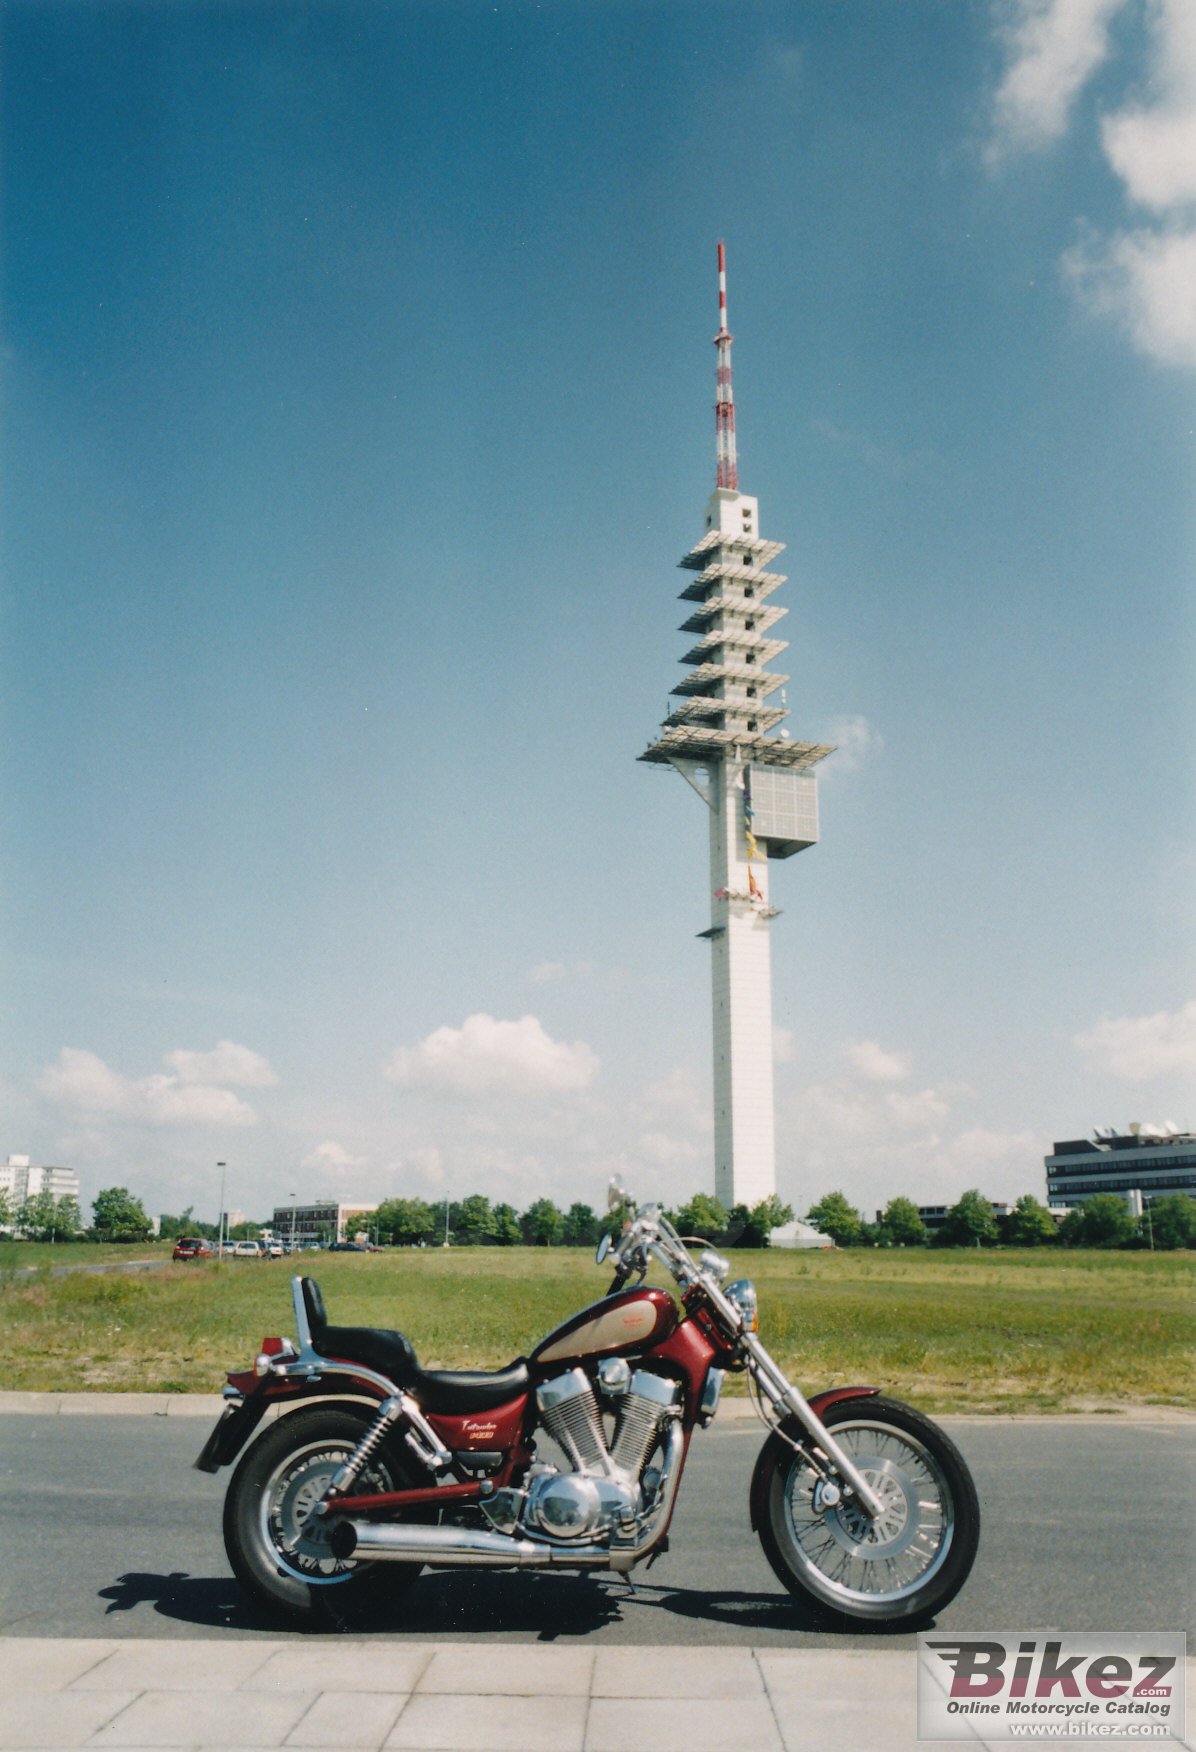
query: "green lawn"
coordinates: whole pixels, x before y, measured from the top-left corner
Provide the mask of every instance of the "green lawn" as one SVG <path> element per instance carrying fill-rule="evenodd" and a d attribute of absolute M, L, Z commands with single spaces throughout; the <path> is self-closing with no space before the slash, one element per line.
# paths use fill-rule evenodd
<path fill-rule="evenodd" d="M 761 1335 L 787 1371 L 807 1390 L 847 1381 L 873 1382 L 930 1410 L 1078 1410 L 1136 1403 L 1196 1407 L 1196 1259 L 1191 1254 L 894 1250 L 801 1254 L 765 1251 L 733 1255 L 733 1272 L 753 1276 L 760 1289 Z M 0 1281 L 0 1314 L 9 1388 L 216 1392 L 227 1368 L 249 1364 L 263 1335 L 292 1329 L 287 1261 L 170 1262 L 162 1247 L 123 1250 L 163 1258 L 161 1270 Z M 527 1349 L 554 1324 L 602 1293 L 608 1280 L 583 1250 L 429 1249 L 366 1256 L 312 1255 L 303 1267 L 320 1279 L 334 1322 L 398 1327 L 410 1335 L 427 1367 L 496 1367 Z M 98 1248 L 57 1248 L 53 1263 L 94 1261 Z M 21 1246 L 21 1261 L 53 1251 Z"/>

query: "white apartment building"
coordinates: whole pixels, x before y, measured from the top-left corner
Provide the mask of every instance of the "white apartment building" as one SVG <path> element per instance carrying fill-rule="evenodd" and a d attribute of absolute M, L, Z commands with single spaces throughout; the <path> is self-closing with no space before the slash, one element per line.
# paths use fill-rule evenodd
<path fill-rule="evenodd" d="M 15 1210 L 25 1199 L 48 1191 L 56 1198 L 71 1197 L 78 1201 L 80 1196 L 80 1185 L 77 1173 L 65 1167 L 33 1164 L 28 1155 L 9 1155 L 4 1163 L 0 1163 L 0 1193 L 6 1193 L 11 1208 Z"/>

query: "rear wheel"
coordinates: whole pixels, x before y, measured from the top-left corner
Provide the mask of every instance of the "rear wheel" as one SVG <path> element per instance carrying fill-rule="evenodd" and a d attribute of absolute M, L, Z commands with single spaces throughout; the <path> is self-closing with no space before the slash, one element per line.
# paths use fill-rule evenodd
<path fill-rule="evenodd" d="M 759 1531 L 766 1556 L 778 1578 L 820 1618 L 892 1627 L 926 1619 L 955 1596 L 970 1572 L 979 1538 L 979 1510 L 974 1485 L 961 1455 L 943 1431 L 911 1408 L 882 1398 L 870 1398 L 864 1410 L 851 1400 L 829 1408 L 822 1420 L 881 1499 L 884 1511 L 875 1521 L 824 1484 L 810 1457 L 810 1438 L 799 1435 L 796 1450 L 778 1436 Z"/>
<path fill-rule="evenodd" d="M 370 1564 L 335 1558 L 330 1549 L 328 1524 L 312 1514 L 338 1468 L 351 1455 L 374 1416 L 364 1407 L 337 1405 L 301 1409 L 278 1420 L 247 1450 L 230 1483 L 224 1506 L 224 1544 L 235 1575 L 250 1594 L 272 1612 L 301 1623 L 337 1618 L 350 1603 L 357 1605 L 377 1589 L 395 1596 L 420 1575 L 419 1564 Z M 399 1490 L 417 1483 L 404 1456 L 385 1442 L 369 1461 L 354 1489 L 360 1494 Z M 436 1510 L 418 1511 L 418 1519 L 436 1520 Z"/>

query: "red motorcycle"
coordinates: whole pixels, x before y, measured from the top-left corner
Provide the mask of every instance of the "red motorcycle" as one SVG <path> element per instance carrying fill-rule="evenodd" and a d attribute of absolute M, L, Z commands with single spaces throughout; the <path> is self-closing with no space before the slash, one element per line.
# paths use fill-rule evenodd
<path fill-rule="evenodd" d="M 310 1278 L 292 1279 L 297 1339 L 267 1337 L 252 1369 L 228 1375 L 226 1409 L 195 1465 L 211 1473 L 236 1459 L 269 1408 L 286 1411 L 248 1447 L 232 1476 L 224 1508 L 224 1537 L 233 1571 L 249 1593 L 277 1614 L 307 1620 L 351 1592 L 412 1585 L 424 1567 L 554 1567 L 626 1572 L 663 1549 L 692 1435 L 715 1418 L 725 1371 L 743 1372 L 769 1434 L 758 1457 L 750 1489 L 750 1519 L 775 1574 L 816 1619 L 908 1628 L 945 1606 L 966 1581 L 978 1547 L 979 1513 L 974 1484 L 956 1447 L 932 1422 L 870 1387 L 841 1387 L 807 1398 L 787 1380 L 758 1338 L 757 1295 L 748 1279 L 727 1284 L 728 1263 L 711 1249 L 694 1258 L 658 1206 L 649 1204 L 627 1216 L 618 1240 L 603 1237 L 596 1255 L 616 1270 L 608 1294 L 551 1332 L 529 1355 L 495 1372 L 422 1370 L 409 1340 L 396 1330 L 331 1326 L 318 1285 Z M 670 1271 L 681 1297 L 642 1284 L 653 1258 Z"/>

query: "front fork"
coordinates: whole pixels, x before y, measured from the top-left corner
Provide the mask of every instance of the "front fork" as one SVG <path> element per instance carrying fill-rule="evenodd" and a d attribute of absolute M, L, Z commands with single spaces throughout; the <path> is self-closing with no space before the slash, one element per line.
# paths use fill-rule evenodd
<path fill-rule="evenodd" d="M 835 1440 L 799 1390 L 788 1381 L 754 1333 L 744 1332 L 739 1341 L 749 1358 L 752 1372 L 764 1392 L 773 1404 L 791 1413 L 832 1463 L 834 1469 L 850 1488 L 860 1506 L 874 1519 L 883 1513 L 883 1504 L 855 1464 Z"/>

